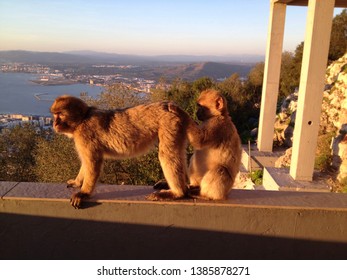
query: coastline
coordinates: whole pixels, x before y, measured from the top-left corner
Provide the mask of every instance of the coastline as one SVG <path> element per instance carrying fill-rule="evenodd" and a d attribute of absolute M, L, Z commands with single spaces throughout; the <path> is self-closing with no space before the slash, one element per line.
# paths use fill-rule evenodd
<path fill-rule="evenodd" d="M 76 84 L 79 82 L 70 80 L 64 79 L 60 80 L 28 80 L 31 82 L 42 85 L 47 86 L 64 85 L 69 85 Z"/>

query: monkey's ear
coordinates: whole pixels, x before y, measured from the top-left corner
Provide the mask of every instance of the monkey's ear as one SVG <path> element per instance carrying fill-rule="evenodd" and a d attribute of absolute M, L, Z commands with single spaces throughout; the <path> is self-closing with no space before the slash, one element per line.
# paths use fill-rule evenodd
<path fill-rule="evenodd" d="M 218 97 L 216 100 L 216 108 L 218 111 L 222 111 L 224 107 L 224 99 L 222 97 Z"/>

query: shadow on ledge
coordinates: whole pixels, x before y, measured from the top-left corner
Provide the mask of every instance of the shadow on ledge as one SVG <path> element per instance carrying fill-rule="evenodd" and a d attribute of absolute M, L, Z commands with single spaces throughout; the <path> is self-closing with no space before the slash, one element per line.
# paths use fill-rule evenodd
<path fill-rule="evenodd" d="M 55 218 L 1 213 L 0 218 L 1 227 L 0 232 L 1 251 L 0 249 L 0 259 L 347 259 L 347 244 L 343 243 L 312 241 L 297 239 L 281 238 L 203 230 L 177 228 L 172 226 L 166 227 L 90 221 L 75 219 Z"/>

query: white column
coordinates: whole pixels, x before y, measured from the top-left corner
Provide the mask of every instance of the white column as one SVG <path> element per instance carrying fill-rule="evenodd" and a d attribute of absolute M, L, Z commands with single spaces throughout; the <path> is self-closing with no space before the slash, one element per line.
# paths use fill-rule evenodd
<path fill-rule="evenodd" d="M 279 84 L 282 52 L 284 30 L 286 11 L 286 4 L 280 3 L 275 3 L 275 0 L 271 0 L 270 16 L 268 32 L 266 57 L 263 82 L 261 106 L 259 123 L 258 140 L 257 146 L 259 151 L 272 151 L 273 144 L 274 126 L 275 121 L 277 104 Z"/>
<path fill-rule="evenodd" d="M 315 156 L 321 111 L 321 107 L 324 89 L 325 73 L 327 65 L 327 61 L 335 0 L 310 0 L 308 6 L 308 10 L 301 72 L 300 81 L 297 112 L 296 116 L 290 174 L 296 180 L 300 180 L 311 181 L 313 175 Z"/>

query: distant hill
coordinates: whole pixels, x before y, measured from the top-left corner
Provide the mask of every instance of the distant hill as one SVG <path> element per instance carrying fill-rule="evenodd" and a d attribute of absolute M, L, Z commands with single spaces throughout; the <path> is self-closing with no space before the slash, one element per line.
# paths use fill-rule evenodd
<path fill-rule="evenodd" d="M 40 63 L 42 64 L 53 63 L 71 64 L 86 63 L 109 63 L 132 64 L 143 65 L 163 63 L 186 63 L 209 62 L 209 61 L 223 63 L 253 63 L 263 61 L 265 57 L 254 55 L 217 56 L 204 56 L 182 55 L 172 55 L 150 56 L 129 55 L 125 54 L 108 53 L 88 51 L 54 52 L 35 52 L 20 50 L 12 50 L 8 51 L 0 51 L 0 62 Z"/>
<path fill-rule="evenodd" d="M 261 61 L 264 61 L 264 56 L 256 55 L 236 55 L 222 56 L 200 55 L 164 55 L 148 56 L 132 55 L 111 53 L 97 52 L 85 50 L 83 51 L 71 51 L 65 53 L 72 54 L 81 55 L 96 58 L 102 60 L 114 61 L 117 60 L 127 61 L 156 62 L 179 63 L 210 62 L 208 61 L 225 63 L 227 62 L 244 63 L 253 63 Z"/>
<path fill-rule="evenodd" d="M 223 61 L 222 57 L 180 56 L 147 56 L 125 55 L 102 53 L 87 51 L 82 51 L 66 53 L 50 52 L 9 51 L 0 51 L 0 63 L 8 62 L 29 63 L 36 63 L 49 65 L 52 64 L 72 64 L 76 67 L 83 69 L 90 67 L 93 64 L 131 64 L 141 66 L 139 67 L 130 69 L 117 69 L 116 72 L 120 73 L 126 77 L 139 77 L 157 80 L 161 77 L 165 77 L 169 79 L 174 79 L 178 77 L 190 81 L 206 76 L 216 79 L 221 79 L 226 78 L 236 72 L 241 76 L 246 76 L 255 63 L 229 62 L 207 62 L 203 60 L 209 58 Z M 109 71 L 115 71 L 110 68 Z M 107 74 L 115 74 L 111 72 Z"/>
<path fill-rule="evenodd" d="M 0 62 L 12 62 L 29 63 L 52 64 L 79 64 L 102 63 L 139 64 L 143 64 L 150 61 L 148 58 L 134 55 L 124 55 L 101 53 L 85 51 L 83 52 L 71 52 L 67 53 L 53 52 L 34 52 L 17 50 L 15 51 L 0 51 Z"/>
<path fill-rule="evenodd" d="M 253 65 L 245 64 L 230 64 L 211 62 L 206 62 L 204 63 L 196 63 L 185 65 L 178 66 L 174 67 L 168 67 L 167 69 L 163 70 L 162 75 L 169 78 L 180 77 L 187 80 L 194 80 L 206 76 L 216 79 L 221 79 L 226 78 L 230 76 L 234 73 L 239 73 L 240 76 L 246 76 L 249 72 Z"/>
<path fill-rule="evenodd" d="M 8 62 L 31 63 L 38 63 L 42 64 L 59 63 L 93 63 L 93 59 L 79 55 L 70 54 L 55 52 L 36 52 L 24 51 L 18 50 L 20 51 L 0 51 L 0 62 Z"/>

